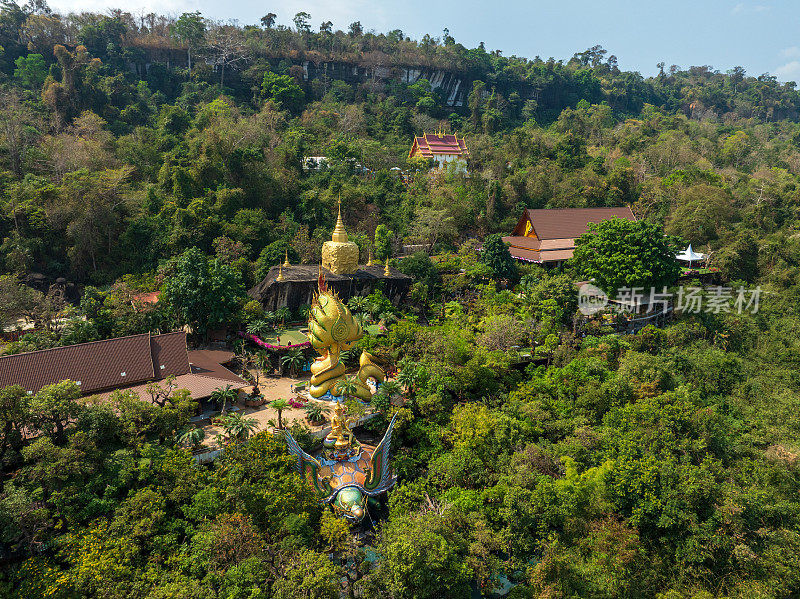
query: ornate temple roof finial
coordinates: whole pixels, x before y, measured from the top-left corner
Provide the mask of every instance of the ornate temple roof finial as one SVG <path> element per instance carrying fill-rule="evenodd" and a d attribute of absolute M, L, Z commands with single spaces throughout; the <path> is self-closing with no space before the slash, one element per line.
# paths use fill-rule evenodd
<path fill-rule="evenodd" d="M 366 266 L 372 266 L 374 265 L 373 258 L 372 250 L 370 247 L 368 255 L 368 260 Z"/>
<path fill-rule="evenodd" d="M 284 267 L 290 267 L 291 265 L 288 259 L 288 250 L 287 248 L 285 255 L 285 260 L 283 264 Z"/>
<path fill-rule="evenodd" d="M 387 256 L 385 264 L 384 275 L 388 277 L 392 275 L 391 274 L 389 267 L 389 259 Z"/>
<path fill-rule="evenodd" d="M 282 271 L 282 265 L 280 265 L 279 268 L 279 273 L 276 279 L 276 281 L 280 282 L 284 281 L 284 277 Z"/>
<path fill-rule="evenodd" d="M 332 237 L 332 241 L 337 242 L 344 243 L 348 241 L 348 237 L 344 226 L 342 217 L 341 212 L 341 199 L 339 196 L 338 203 L 338 214 L 336 226 L 333 233 Z"/>

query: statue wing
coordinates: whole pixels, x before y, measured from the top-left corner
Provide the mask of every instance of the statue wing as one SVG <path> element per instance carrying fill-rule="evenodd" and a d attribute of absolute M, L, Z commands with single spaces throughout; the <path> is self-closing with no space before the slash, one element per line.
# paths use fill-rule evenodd
<path fill-rule="evenodd" d="M 385 491 L 393 485 L 396 477 L 392 475 L 390 468 L 390 456 L 391 438 L 393 430 L 398 414 L 395 413 L 383 438 L 374 451 L 371 458 L 371 467 L 368 479 L 365 482 L 364 487 L 368 495 L 378 495 Z"/>
<path fill-rule="evenodd" d="M 283 433 L 287 446 L 288 452 L 297 459 L 296 469 L 317 492 L 324 497 L 331 495 L 332 489 L 320 478 L 320 474 L 321 465 L 319 461 L 304 451 L 299 445 L 288 430 L 284 430 Z"/>

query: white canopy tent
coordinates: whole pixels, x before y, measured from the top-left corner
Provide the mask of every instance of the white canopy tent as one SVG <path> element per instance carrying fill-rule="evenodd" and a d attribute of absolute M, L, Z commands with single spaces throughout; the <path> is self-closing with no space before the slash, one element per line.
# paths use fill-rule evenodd
<path fill-rule="evenodd" d="M 676 255 L 677 260 L 685 262 L 689 262 L 690 267 L 692 262 L 702 261 L 706 258 L 706 254 L 698 253 L 694 252 L 690 243 L 689 246 L 682 252 Z"/>

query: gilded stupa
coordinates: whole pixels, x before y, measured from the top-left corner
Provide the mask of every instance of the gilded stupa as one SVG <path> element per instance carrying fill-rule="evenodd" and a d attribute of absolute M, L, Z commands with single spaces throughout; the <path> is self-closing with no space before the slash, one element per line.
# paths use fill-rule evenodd
<path fill-rule="evenodd" d="M 341 275 L 354 273 L 358 270 L 359 248 L 355 243 L 349 241 L 343 222 L 341 212 L 341 200 L 339 203 L 337 222 L 331 240 L 324 243 L 322 250 L 322 266 L 334 274 Z"/>

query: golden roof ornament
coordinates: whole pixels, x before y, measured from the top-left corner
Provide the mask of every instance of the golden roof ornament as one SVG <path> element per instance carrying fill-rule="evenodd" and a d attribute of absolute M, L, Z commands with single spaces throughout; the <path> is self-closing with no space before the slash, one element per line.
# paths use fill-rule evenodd
<path fill-rule="evenodd" d="M 285 255 L 285 260 L 283 264 L 284 267 L 290 267 L 291 265 L 288 259 L 288 250 L 287 248 Z"/>
<path fill-rule="evenodd" d="M 374 265 L 373 258 L 372 250 L 370 247 L 368 255 L 368 260 L 366 266 L 372 266 Z"/>
<path fill-rule="evenodd" d="M 385 264 L 384 275 L 388 277 L 391 276 L 390 268 L 389 267 L 389 259 L 387 256 Z"/>
<path fill-rule="evenodd" d="M 338 204 L 338 214 L 337 221 L 332 237 L 332 241 L 337 242 L 343 243 L 348 242 L 348 237 L 344 226 L 342 217 L 341 212 L 341 200 L 339 197 Z"/>
<path fill-rule="evenodd" d="M 282 265 L 280 265 L 279 268 L 279 273 L 276 279 L 277 282 L 281 282 L 284 281 L 284 277 L 282 271 Z"/>

